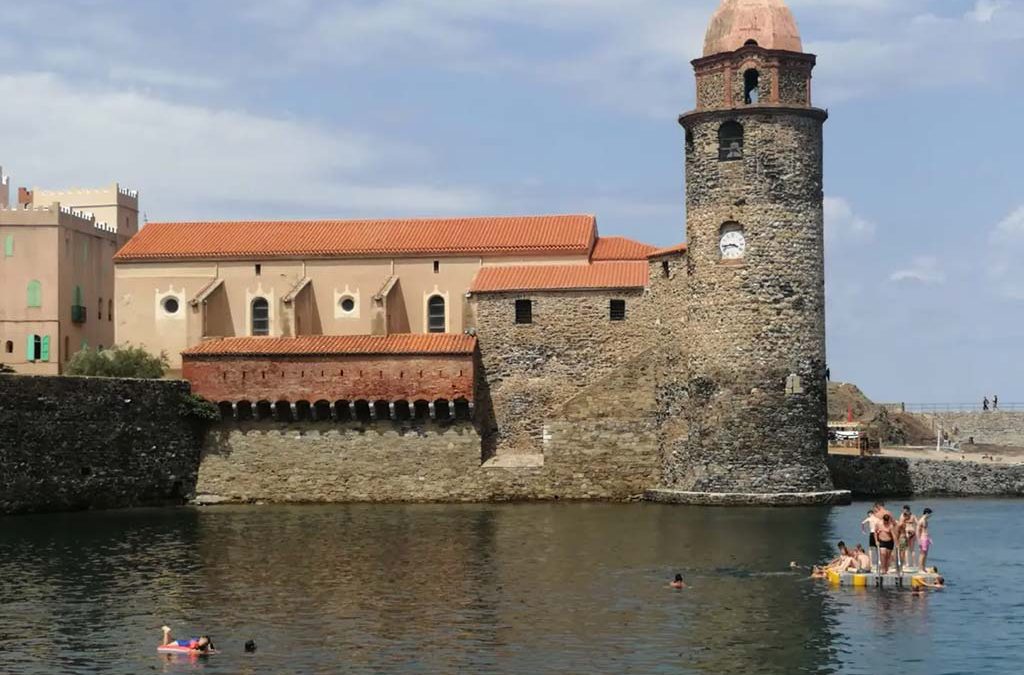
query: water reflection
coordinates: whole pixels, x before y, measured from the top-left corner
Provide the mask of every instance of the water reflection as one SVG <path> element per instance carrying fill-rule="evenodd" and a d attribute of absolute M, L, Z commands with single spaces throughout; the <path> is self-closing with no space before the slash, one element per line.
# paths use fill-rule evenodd
<path fill-rule="evenodd" d="M 5 519 L 0 551 L 0 670 L 31 675 L 58 672 L 387 672 L 790 673 L 877 672 L 897 660 L 930 665 L 921 672 L 938 672 L 936 664 L 956 663 L 965 642 L 982 644 L 988 635 L 935 640 L 937 623 L 982 624 L 997 612 L 1003 631 L 1019 631 L 1020 596 L 1000 597 L 998 579 L 977 575 L 988 608 L 950 602 L 955 596 L 829 589 L 787 572 L 789 560 L 812 561 L 830 555 L 838 538 L 856 531 L 857 515 L 848 509 L 743 510 L 685 508 L 655 505 L 541 504 L 493 506 L 362 506 L 146 511 Z M 161 623 L 170 622 L 178 635 L 210 632 L 224 653 L 205 660 L 167 659 L 154 654 Z M 978 657 L 989 665 L 1001 663 L 1006 651 L 998 642 Z M 680 592 L 666 587 L 677 570 L 692 587 Z M 960 579 L 967 578 L 939 547 L 936 556 Z M 251 637 L 259 643 L 257 655 L 243 655 L 242 643 Z M 947 641 L 958 651 L 940 655 Z"/>

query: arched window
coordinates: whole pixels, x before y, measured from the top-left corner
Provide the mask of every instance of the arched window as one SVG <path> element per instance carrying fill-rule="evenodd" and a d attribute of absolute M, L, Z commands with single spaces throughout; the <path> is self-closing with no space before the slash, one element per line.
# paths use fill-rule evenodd
<path fill-rule="evenodd" d="M 428 299 L 428 332 L 433 333 L 442 333 L 446 332 L 446 312 L 445 301 L 443 297 L 436 295 Z"/>
<path fill-rule="evenodd" d="M 76 285 L 73 290 L 73 305 L 81 307 L 84 306 L 83 293 L 81 286 Z"/>
<path fill-rule="evenodd" d="M 26 360 L 31 361 L 49 361 L 50 340 L 48 336 L 43 336 L 31 334 L 27 338 L 27 347 Z"/>
<path fill-rule="evenodd" d="M 719 131 L 719 157 L 720 161 L 728 161 L 743 159 L 744 131 L 742 125 L 735 121 L 727 121 L 720 126 Z"/>
<path fill-rule="evenodd" d="M 107 313 L 108 321 L 113 321 L 113 300 L 108 298 Z"/>
<path fill-rule="evenodd" d="M 759 103 L 759 72 L 755 69 L 749 69 L 744 74 L 744 101 L 747 105 Z"/>
<path fill-rule="evenodd" d="M 264 298 L 255 298 L 252 303 L 252 336 L 267 336 L 270 332 L 269 305 L 268 301 Z"/>
<path fill-rule="evenodd" d="M 693 151 L 694 147 L 694 137 L 693 133 L 691 129 L 686 129 L 685 134 L 685 150 L 688 155 Z"/>
<path fill-rule="evenodd" d="M 101 296 L 98 301 L 98 319 L 102 321 L 103 315 L 103 299 Z"/>
<path fill-rule="evenodd" d="M 37 280 L 32 280 L 28 283 L 27 290 L 27 305 L 31 308 L 39 308 L 42 304 L 42 294 L 41 283 Z"/>
<path fill-rule="evenodd" d="M 13 347 L 14 349 L 13 341 L 8 340 L 5 344 L 5 353 L 9 354 L 13 353 Z"/>

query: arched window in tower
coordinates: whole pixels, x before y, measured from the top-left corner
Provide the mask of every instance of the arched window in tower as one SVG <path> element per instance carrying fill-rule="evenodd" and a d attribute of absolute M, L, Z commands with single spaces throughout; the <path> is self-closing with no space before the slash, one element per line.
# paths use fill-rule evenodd
<path fill-rule="evenodd" d="M 759 72 L 755 69 L 748 69 L 744 74 L 744 103 L 748 105 L 759 103 Z"/>
<path fill-rule="evenodd" d="M 428 301 L 428 333 L 442 333 L 446 332 L 446 310 L 444 298 L 438 295 L 434 295 Z"/>
<path fill-rule="evenodd" d="M 735 121 L 727 121 L 720 126 L 719 131 L 719 161 L 726 161 L 738 160 L 743 158 L 744 133 L 743 125 Z"/>
<path fill-rule="evenodd" d="M 693 133 L 691 129 L 686 129 L 685 134 L 685 150 L 688 155 L 693 151 L 694 147 L 694 137 Z"/>
<path fill-rule="evenodd" d="M 251 332 L 253 336 L 267 336 L 270 332 L 269 305 L 268 301 L 264 298 L 257 298 L 253 300 L 251 308 L 252 312 L 251 321 L 252 328 Z"/>

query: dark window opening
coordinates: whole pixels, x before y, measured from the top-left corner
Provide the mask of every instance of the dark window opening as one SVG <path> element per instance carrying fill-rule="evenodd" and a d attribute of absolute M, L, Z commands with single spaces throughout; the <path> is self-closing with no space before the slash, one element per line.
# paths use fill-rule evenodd
<path fill-rule="evenodd" d="M 13 341 L 8 340 L 5 344 L 5 353 L 9 354 L 13 353 Z"/>
<path fill-rule="evenodd" d="M 744 46 L 759 46 L 757 41 L 753 39 L 750 39 L 745 42 Z"/>
<path fill-rule="evenodd" d="M 443 297 L 439 296 L 432 296 L 428 301 L 428 333 L 442 333 L 446 332 L 446 318 L 445 301 Z"/>
<path fill-rule="evenodd" d="M 98 303 L 98 319 L 102 321 L 103 315 L 103 301 L 102 297 L 100 297 Z"/>
<path fill-rule="evenodd" d="M 332 417 L 331 405 L 329 401 L 323 400 L 315 402 L 313 406 L 313 419 L 317 421 L 330 421 Z"/>
<path fill-rule="evenodd" d="M 515 301 L 515 324 L 533 324 L 532 307 L 532 301 L 528 299 L 520 299 Z"/>
<path fill-rule="evenodd" d="M 692 130 L 687 129 L 685 133 L 685 150 L 687 154 L 691 153 L 694 148 L 694 136 Z"/>
<path fill-rule="evenodd" d="M 252 336 L 268 336 L 270 331 L 269 316 L 269 304 L 267 300 L 263 298 L 257 298 L 252 303 Z"/>
<path fill-rule="evenodd" d="M 744 74 L 744 101 L 747 105 L 759 103 L 759 72 L 755 69 L 749 69 Z"/>
<path fill-rule="evenodd" d="M 668 260 L 662 260 L 662 274 L 664 278 L 670 278 L 670 264 Z"/>
<path fill-rule="evenodd" d="M 612 299 L 610 302 L 610 321 L 624 321 L 626 318 L 626 301 L 621 299 Z"/>
<path fill-rule="evenodd" d="M 435 274 L 439 273 L 440 269 L 440 261 L 436 260 L 434 261 L 433 262 L 433 271 Z"/>
<path fill-rule="evenodd" d="M 719 161 L 728 161 L 739 160 L 743 158 L 744 132 L 742 125 L 734 121 L 727 121 L 720 126 L 719 131 Z"/>
<path fill-rule="evenodd" d="M 107 311 L 108 321 L 110 323 L 113 319 L 113 299 L 108 299 Z"/>
<path fill-rule="evenodd" d="M 261 264 L 255 264 L 255 275 L 257 276 L 261 276 L 262 266 Z"/>
<path fill-rule="evenodd" d="M 42 346 L 43 344 L 42 337 L 38 335 L 32 335 L 32 358 L 29 360 L 38 361 L 42 360 Z"/>

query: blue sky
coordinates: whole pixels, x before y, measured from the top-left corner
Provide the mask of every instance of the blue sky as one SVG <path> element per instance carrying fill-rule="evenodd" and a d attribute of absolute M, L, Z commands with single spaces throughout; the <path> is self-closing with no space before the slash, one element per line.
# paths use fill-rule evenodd
<path fill-rule="evenodd" d="M 675 118 L 694 103 L 691 59 L 700 54 L 703 32 L 718 0 L 181 0 L 172 3 L 155 0 L 0 0 L 0 161 L 16 185 L 81 186 L 119 181 L 140 191 L 149 219 L 331 217 L 574 212 L 596 213 L 602 234 L 623 234 L 661 245 L 679 242 L 684 232 L 682 133 Z M 1019 127 L 1024 100 L 1024 0 L 791 0 L 807 49 L 819 55 L 814 102 L 832 112 L 826 130 L 826 172 L 830 359 L 834 378 L 857 382 L 876 400 L 919 402 L 973 401 L 997 392 L 1003 401 L 1024 401 L 1024 275 L 1024 198 Z"/>

